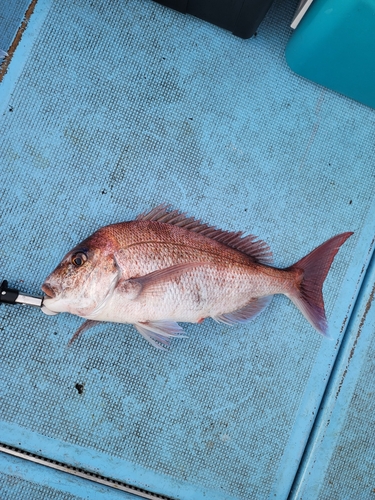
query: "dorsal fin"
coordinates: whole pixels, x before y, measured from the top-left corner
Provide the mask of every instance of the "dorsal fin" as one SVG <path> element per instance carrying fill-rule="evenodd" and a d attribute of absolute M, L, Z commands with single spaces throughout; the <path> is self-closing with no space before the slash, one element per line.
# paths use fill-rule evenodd
<path fill-rule="evenodd" d="M 243 232 L 234 232 L 224 231 L 217 228 L 201 222 L 193 217 L 187 217 L 187 215 L 176 210 L 170 211 L 168 205 L 162 204 L 153 209 L 149 212 L 144 212 L 136 217 L 136 221 L 154 221 L 177 226 L 188 230 L 200 234 L 224 244 L 229 247 L 238 250 L 252 258 L 257 262 L 269 265 L 273 263 L 273 258 L 272 253 L 268 245 L 263 241 L 252 235 L 243 236 Z"/>

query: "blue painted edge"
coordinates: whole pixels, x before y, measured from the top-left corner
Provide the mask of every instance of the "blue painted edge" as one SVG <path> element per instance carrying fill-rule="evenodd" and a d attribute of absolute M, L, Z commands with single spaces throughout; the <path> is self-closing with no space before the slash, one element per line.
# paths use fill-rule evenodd
<path fill-rule="evenodd" d="M 290 472 L 294 465 L 296 475 L 301 467 L 306 468 L 307 463 L 301 464 L 302 458 L 312 453 L 311 445 L 307 447 L 307 443 L 312 439 L 319 440 L 320 438 L 312 438 L 312 434 L 317 432 L 322 421 L 322 417 L 317 418 L 325 394 L 329 387 L 336 383 L 338 375 L 337 360 L 346 357 L 343 353 L 351 349 L 353 338 L 353 328 L 349 326 L 352 316 L 356 314 L 357 303 L 367 294 L 368 275 L 373 273 L 371 260 L 375 250 L 375 199 L 373 201 L 365 222 L 362 227 L 361 236 L 353 253 L 354 259 L 345 276 L 342 287 L 335 303 L 335 307 L 329 318 L 329 329 L 332 340 L 323 339 L 300 404 L 294 426 L 284 450 L 277 473 L 270 493 L 269 498 L 287 498 L 289 494 L 295 479 Z M 352 290 L 351 299 L 345 312 L 342 304 L 347 304 L 348 290 Z M 322 366 L 327 367 L 322 381 Z M 328 344 L 332 342 L 336 343 L 333 349 Z M 357 228 L 347 228 L 355 232 Z"/>
<path fill-rule="evenodd" d="M 15 489 L 17 491 L 18 484 L 24 481 L 34 484 L 41 492 L 47 487 L 56 491 L 64 495 L 73 495 L 82 499 L 99 500 L 138 500 L 138 496 L 103 485 L 47 467 L 4 453 L 0 453 L 0 471 L 10 478 L 10 485 L 5 483 L 1 485 L 1 491 L 2 495 L 9 495 L 5 498 L 14 498 Z"/>
<path fill-rule="evenodd" d="M 375 253 L 374 253 L 350 321 L 347 332 L 337 359 L 332 376 L 327 387 L 318 416 L 299 471 L 291 493 L 290 500 L 304 499 L 307 492 L 309 497 L 317 498 L 336 443 L 340 436 L 340 431 L 344 425 L 349 407 L 348 403 L 351 399 L 360 375 L 366 352 L 374 335 L 375 313 Z"/>
<path fill-rule="evenodd" d="M 10 446 L 18 446 L 20 450 L 25 450 L 31 453 L 58 461 L 66 464 L 75 467 L 138 487 L 147 491 L 181 500 L 199 499 L 236 500 L 226 493 L 217 490 L 213 491 L 201 488 L 188 483 L 145 468 L 141 466 L 119 458 L 111 456 L 93 449 L 82 447 L 47 437 L 20 426 L 14 423 L 0 422 L 0 442 Z"/>
<path fill-rule="evenodd" d="M 6 72 L 0 85 L 2 95 L 6 98 L 0 99 L 0 113 L 4 113 L 8 105 L 8 99 L 12 94 L 15 85 L 24 67 L 33 48 L 34 43 L 43 25 L 52 3 L 52 0 L 38 0 L 38 1 L 28 23 L 27 28 L 23 33 L 20 41 L 12 57 L 12 60 L 8 67 Z"/>

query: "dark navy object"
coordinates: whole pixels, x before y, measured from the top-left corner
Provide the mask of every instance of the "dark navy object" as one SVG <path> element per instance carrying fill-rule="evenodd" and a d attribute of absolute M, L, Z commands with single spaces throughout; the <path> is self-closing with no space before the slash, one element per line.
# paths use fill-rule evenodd
<path fill-rule="evenodd" d="M 159 3 L 182 13 L 188 13 L 232 32 L 236 36 L 245 39 L 252 37 L 272 4 L 274 0 L 175 0 L 154 0 Z"/>

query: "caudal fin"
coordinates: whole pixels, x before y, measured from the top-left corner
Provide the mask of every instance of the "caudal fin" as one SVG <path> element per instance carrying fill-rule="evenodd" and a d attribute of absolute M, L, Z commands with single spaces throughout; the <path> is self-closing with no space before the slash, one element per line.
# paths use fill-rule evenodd
<path fill-rule="evenodd" d="M 325 313 L 323 296 L 322 291 L 323 284 L 336 254 L 341 246 L 353 233 L 351 232 L 346 232 L 331 238 L 310 253 L 287 270 L 298 270 L 299 274 L 302 270 L 302 279 L 296 291 L 292 293 L 287 293 L 289 297 L 315 329 L 324 335 L 327 335 L 327 322 Z"/>

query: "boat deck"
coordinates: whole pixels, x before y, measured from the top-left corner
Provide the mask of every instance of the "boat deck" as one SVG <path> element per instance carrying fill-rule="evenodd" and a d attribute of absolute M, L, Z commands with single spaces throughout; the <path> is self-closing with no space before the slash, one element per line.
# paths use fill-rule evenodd
<path fill-rule="evenodd" d="M 1 382 L 0 387 L 0 498 L 5 499 L 105 499 L 168 498 L 185 500 L 312 499 L 373 499 L 375 484 L 374 400 L 375 310 L 374 303 L 375 167 L 375 111 L 292 74 L 283 55 L 292 31 L 289 27 L 297 2 L 276 0 L 254 37 L 246 41 L 196 18 L 175 12 L 149 0 L 114 2 L 105 1 L 21 0 L 1 3 L 0 47 L 9 52 L 0 69 L 1 234 L 0 277 L 27 293 L 39 294 L 42 282 L 69 249 L 103 225 L 130 219 L 163 202 L 222 229 L 256 234 L 271 246 L 277 267 L 288 267 L 330 237 L 345 231 L 355 232 L 337 254 L 323 288 L 331 339 L 320 337 L 285 296 L 275 296 L 270 306 L 253 322 L 232 327 L 207 320 L 201 325 L 184 324 L 188 338 L 174 341 L 168 354 L 152 348 L 130 325 L 102 324 L 88 331 L 69 348 L 67 342 L 83 320 L 71 315 L 46 316 L 36 309 L 6 305 L 0 307 Z"/>

